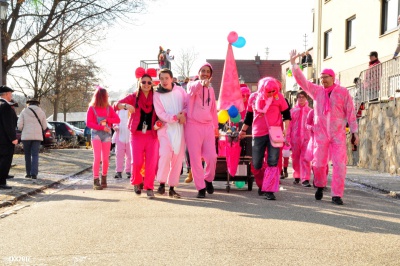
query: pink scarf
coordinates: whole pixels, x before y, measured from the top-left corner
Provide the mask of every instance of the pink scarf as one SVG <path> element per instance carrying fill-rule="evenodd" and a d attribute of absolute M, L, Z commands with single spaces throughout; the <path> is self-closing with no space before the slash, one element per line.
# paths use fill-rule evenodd
<path fill-rule="evenodd" d="M 265 100 L 264 95 L 260 93 L 258 93 L 255 103 L 255 107 L 258 112 L 263 113 L 265 114 L 267 111 L 271 103 L 272 103 L 273 97 L 270 97 Z M 265 103 L 265 105 L 262 109 L 261 106 L 261 102 L 264 101 Z"/>
<path fill-rule="evenodd" d="M 330 111 L 330 99 L 329 95 L 336 86 L 336 84 L 333 84 L 333 85 L 327 88 L 324 88 L 325 92 L 325 94 L 324 109 L 323 114 L 327 115 L 326 114 Z"/>

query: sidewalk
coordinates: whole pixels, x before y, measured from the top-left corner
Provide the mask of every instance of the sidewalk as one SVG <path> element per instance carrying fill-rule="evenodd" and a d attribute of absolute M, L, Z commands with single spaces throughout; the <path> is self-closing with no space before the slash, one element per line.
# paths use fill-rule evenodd
<path fill-rule="evenodd" d="M 47 188 L 72 176 L 77 175 L 91 168 L 93 158 L 92 149 L 88 150 L 84 149 L 71 149 L 49 150 L 40 154 L 39 165 L 39 174 L 37 180 L 24 178 L 25 174 L 25 168 L 24 155 L 20 154 L 14 155 L 13 164 L 14 165 L 11 169 L 10 174 L 16 176 L 12 179 L 8 179 L 6 183 L 14 188 L 11 190 L 0 190 L 0 208 L 6 206 L 11 205 L 26 196 L 34 194 Z M 393 176 L 387 173 L 380 173 L 376 171 L 358 168 L 354 166 L 348 166 L 347 176 L 347 180 L 386 193 L 395 198 L 400 198 L 400 176 Z M 114 171 L 110 168 L 109 173 L 113 175 Z M 113 156 L 109 159 L 113 161 L 115 157 Z"/>

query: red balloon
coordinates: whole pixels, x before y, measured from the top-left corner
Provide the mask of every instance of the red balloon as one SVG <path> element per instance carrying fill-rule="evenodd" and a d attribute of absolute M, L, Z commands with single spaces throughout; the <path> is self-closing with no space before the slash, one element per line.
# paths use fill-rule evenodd
<path fill-rule="evenodd" d="M 231 31 L 228 36 L 228 38 L 227 38 L 229 43 L 231 44 L 237 41 L 238 37 L 238 35 L 235 31 Z"/>

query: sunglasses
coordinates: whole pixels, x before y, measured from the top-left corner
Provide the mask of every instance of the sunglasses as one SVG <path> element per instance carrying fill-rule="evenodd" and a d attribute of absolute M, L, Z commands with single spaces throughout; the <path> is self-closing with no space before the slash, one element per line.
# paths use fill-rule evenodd
<path fill-rule="evenodd" d="M 145 85 L 147 83 L 149 85 L 153 84 L 152 83 L 151 81 L 147 81 L 146 83 L 146 81 L 142 81 L 141 84 Z"/>
<path fill-rule="evenodd" d="M 275 90 L 271 90 L 273 91 L 269 91 L 266 93 L 275 93 Z"/>

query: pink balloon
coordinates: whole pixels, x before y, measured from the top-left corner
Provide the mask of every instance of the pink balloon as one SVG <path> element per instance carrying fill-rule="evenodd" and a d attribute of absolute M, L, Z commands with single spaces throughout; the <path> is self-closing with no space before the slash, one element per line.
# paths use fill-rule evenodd
<path fill-rule="evenodd" d="M 231 31 L 228 36 L 228 38 L 227 38 L 229 43 L 231 44 L 237 41 L 238 37 L 238 35 L 235 31 Z"/>

